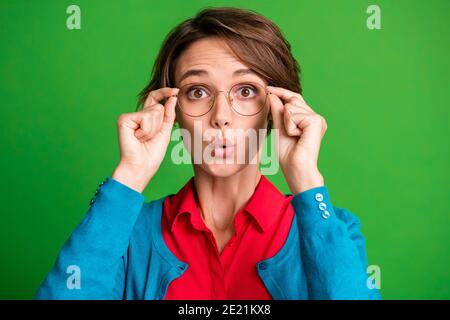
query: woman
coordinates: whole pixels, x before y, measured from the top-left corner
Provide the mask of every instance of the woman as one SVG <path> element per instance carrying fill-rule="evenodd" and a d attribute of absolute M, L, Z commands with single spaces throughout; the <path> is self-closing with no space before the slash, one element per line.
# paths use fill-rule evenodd
<path fill-rule="evenodd" d="M 299 67 L 278 27 L 262 16 L 250 11 L 233 8 L 215 8 L 201 11 L 197 16 L 182 23 L 171 32 L 164 42 L 154 67 L 153 78 L 142 91 L 137 112 L 120 115 L 118 122 L 118 133 L 121 157 L 116 169 L 100 186 L 86 216 L 63 247 L 53 268 L 39 289 L 36 298 L 47 299 L 340 299 L 364 299 L 379 298 L 379 292 L 367 288 L 365 241 L 359 230 L 359 220 L 347 210 L 332 206 L 324 180 L 317 166 L 320 144 L 327 127 L 324 118 L 316 113 L 303 99 L 298 75 Z M 146 203 L 141 193 L 151 181 L 163 160 L 175 122 L 183 131 L 182 139 L 193 159 L 194 175 L 177 194 Z M 270 128 L 277 140 L 279 163 L 292 195 L 282 195 L 259 170 L 261 143 L 267 135 L 237 134 L 260 132 Z"/>

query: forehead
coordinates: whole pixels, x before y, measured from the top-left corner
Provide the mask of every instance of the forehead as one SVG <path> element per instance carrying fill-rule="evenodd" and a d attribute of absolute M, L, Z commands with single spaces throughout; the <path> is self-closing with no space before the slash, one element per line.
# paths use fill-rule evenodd
<path fill-rule="evenodd" d="M 208 74 L 199 74 L 198 77 L 221 78 L 231 76 L 235 70 L 242 69 L 247 69 L 248 67 L 237 58 L 224 40 L 217 38 L 205 38 L 192 43 L 180 56 L 177 63 L 175 71 L 175 80 L 178 85 L 181 79 L 181 78 L 186 72 L 194 69 L 197 70 L 205 70 Z"/>

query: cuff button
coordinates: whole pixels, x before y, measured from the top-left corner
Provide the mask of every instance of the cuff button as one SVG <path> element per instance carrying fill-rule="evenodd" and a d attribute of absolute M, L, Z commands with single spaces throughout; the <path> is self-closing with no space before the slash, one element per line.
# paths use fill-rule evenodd
<path fill-rule="evenodd" d="M 315 195 L 315 199 L 320 202 L 323 201 L 323 194 L 319 193 L 316 193 Z"/>
<path fill-rule="evenodd" d="M 326 209 L 327 207 L 325 203 L 324 202 L 320 202 L 319 205 L 319 209 L 322 211 Z"/>
<path fill-rule="evenodd" d="M 330 213 L 326 210 L 322 212 L 322 216 L 324 219 L 328 219 L 330 217 Z"/>

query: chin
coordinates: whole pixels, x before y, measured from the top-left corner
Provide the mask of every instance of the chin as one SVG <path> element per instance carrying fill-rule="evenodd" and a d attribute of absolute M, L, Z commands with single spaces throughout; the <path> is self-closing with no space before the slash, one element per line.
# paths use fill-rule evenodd
<path fill-rule="evenodd" d="M 243 164 L 229 164 L 223 163 L 225 164 L 202 164 L 200 167 L 206 172 L 211 175 L 216 177 L 220 177 L 224 178 L 233 176 L 234 175 L 242 170 L 247 166 Z"/>

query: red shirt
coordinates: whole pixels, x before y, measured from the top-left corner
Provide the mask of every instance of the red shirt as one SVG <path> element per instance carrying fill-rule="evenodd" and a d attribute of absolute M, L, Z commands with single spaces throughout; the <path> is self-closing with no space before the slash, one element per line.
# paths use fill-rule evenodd
<path fill-rule="evenodd" d="M 258 300 L 272 299 L 257 273 L 256 263 L 273 256 L 279 251 L 284 244 L 290 229 L 294 213 L 291 203 L 292 196 L 284 196 L 263 174 L 253 194 L 243 209 L 236 213 L 234 221 L 235 233 L 220 254 L 213 234 L 204 223 L 197 206 L 198 200 L 195 189 L 193 176 L 176 195 L 170 195 L 165 199 L 163 208 L 162 229 L 164 240 L 171 252 L 180 260 L 189 265 L 184 274 L 171 282 L 166 293 L 165 299 L 254 299 Z"/>

